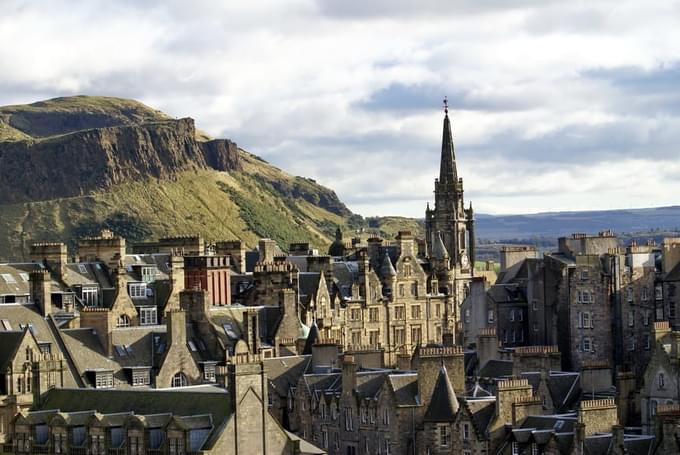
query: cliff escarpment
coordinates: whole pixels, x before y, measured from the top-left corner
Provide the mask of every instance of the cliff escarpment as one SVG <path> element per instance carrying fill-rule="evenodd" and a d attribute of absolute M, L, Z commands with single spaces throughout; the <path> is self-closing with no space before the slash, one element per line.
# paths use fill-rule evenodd
<path fill-rule="evenodd" d="M 0 142 L 0 204 L 47 200 L 62 197 L 73 197 L 108 188 L 117 184 L 152 177 L 162 179 L 173 179 L 181 172 L 189 170 L 212 169 L 220 171 L 237 171 L 241 169 L 239 152 L 236 144 L 228 140 L 197 141 L 194 120 L 186 118 L 144 124 L 106 127 L 73 132 L 44 139 Z"/>

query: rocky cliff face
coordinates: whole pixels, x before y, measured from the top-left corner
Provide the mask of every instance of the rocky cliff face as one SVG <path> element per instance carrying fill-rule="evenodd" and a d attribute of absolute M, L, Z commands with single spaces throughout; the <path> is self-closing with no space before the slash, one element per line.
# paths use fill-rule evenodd
<path fill-rule="evenodd" d="M 0 142 L 0 204 L 47 200 L 62 197 L 79 196 L 95 190 L 105 189 L 120 183 L 139 180 L 150 176 L 162 179 L 171 179 L 179 173 L 188 170 L 211 169 L 222 171 L 236 171 L 241 169 L 240 156 L 236 144 L 228 140 L 197 141 L 194 121 L 189 118 L 136 125 L 107 127 L 75 132 L 38 141 L 31 140 L 11 142 Z"/>

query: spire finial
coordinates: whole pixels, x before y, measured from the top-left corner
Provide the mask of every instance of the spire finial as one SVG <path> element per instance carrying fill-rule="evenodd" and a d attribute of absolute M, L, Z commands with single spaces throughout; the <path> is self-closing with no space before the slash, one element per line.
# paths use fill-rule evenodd
<path fill-rule="evenodd" d="M 448 101 L 447 96 L 445 96 L 443 101 L 444 111 L 447 116 L 448 113 Z"/>

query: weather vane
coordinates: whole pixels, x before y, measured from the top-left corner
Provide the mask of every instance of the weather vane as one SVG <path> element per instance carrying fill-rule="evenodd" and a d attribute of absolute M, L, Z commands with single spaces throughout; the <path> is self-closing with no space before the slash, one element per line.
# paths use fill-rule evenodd
<path fill-rule="evenodd" d="M 448 114 L 448 101 L 447 96 L 445 96 L 443 102 L 445 114 Z"/>

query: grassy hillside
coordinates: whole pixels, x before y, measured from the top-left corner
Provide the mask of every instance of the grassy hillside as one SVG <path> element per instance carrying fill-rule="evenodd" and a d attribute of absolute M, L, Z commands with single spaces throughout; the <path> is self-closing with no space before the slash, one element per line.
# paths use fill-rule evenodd
<path fill-rule="evenodd" d="M 335 226 L 345 226 L 345 218 L 314 205 L 302 198 L 285 197 L 255 177 L 257 171 L 276 172 L 263 163 L 253 166 L 253 157 L 246 154 L 246 161 L 255 173 L 229 173 L 213 171 L 186 172 L 174 181 L 152 179 L 119 185 L 111 190 L 78 197 L 2 206 L 3 215 L 0 219 L 0 255 L 8 259 L 22 259 L 22 236 L 24 244 L 23 254 L 27 254 L 30 241 L 68 241 L 73 248 L 75 238 L 98 233 L 101 228 L 108 227 L 132 241 L 156 238 L 160 236 L 199 233 L 209 240 L 230 239 L 243 239 L 248 246 L 255 246 L 259 237 L 272 237 L 286 250 L 289 242 L 306 240 L 323 250 L 330 243 Z M 280 171 L 281 181 L 296 180 Z"/>

